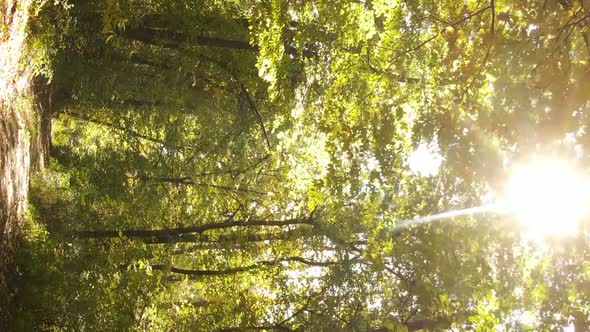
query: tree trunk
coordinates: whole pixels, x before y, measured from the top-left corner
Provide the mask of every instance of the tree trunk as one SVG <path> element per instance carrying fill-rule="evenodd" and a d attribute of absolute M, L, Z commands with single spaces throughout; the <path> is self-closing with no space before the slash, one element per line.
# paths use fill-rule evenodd
<path fill-rule="evenodd" d="M 189 276 L 189 279 L 198 279 L 199 277 L 210 276 L 222 276 L 235 274 L 275 266 L 284 262 L 297 262 L 308 266 L 323 267 L 329 267 L 341 263 L 337 261 L 314 261 L 298 256 L 293 256 L 289 257 L 278 258 L 274 260 L 256 262 L 255 264 L 244 266 L 233 267 L 221 270 L 206 270 L 186 269 L 160 264 L 149 265 L 151 269 L 154 270 L 169 272 L 182 275 Z M 130 266 L 135 268 L 135 264 L 129 265 L 123 264 L 119 266 L 122 269 L 128 269 Z M 169 281 L 177 281 L 177 278 L 169 278 Z"/>
<path fill-rule="evenodd" d="M 85 121 L 112 128 L 118 131 L 124 132 L 125 133 L 132 137 L 138 138 L 159 144 L 163 144 L 167 143 L 163 140 L 146 135 L 125 127 L 109 122 L 96 119 L 74 111 L 67 110 L 62 113 L 68 116 Z"/>
<path fill-rule="evenodd" d="M 260 195 L 264 195 L 265 193 L 253 189 L 228 186 L 222 185 L 218 185 L 207 183 L 197 182 L 193 181 L 191 177 L 181 177 L 177 178 L 163 177 L 158 177 L 140 176 L 140 180 L 153 183 L 168 183 L 176 185 L 187 185 L 191 186 L 204 187 L 216 189 L 224 191 L 237 192 L 248 193 Z"/>
<path fill-rule="evenodd" d="M 133 29 L 128 29 L 123 32 L 123 35 L 130 39 L 140 41 L 148 44 L 170 48 L 177 48 L 181 43 L 192 44 L 199 46 L 223 48 L 239 50 L 255 51 L 259 50 L 256 46 L 250 45 L 247 41 L 231 40 L 221 38 L 201 36 L 190 36 L 177 32 L 162 29 L 158 29 L 146 27 L 140 27 Z"/>
<path fill-rule="evenodd" d="M 143 229 L 127 230 L 109 230 L 79 231 L 71 233 L 74 237 L 86 239 L 101 239 L 122 237 L 139 238 L 149 241 L 153 240 L 162 241 L 171 241 L 187 234 L 196 233 L 200 233 L 211 230 L 219 230 L 228 228 L 239 227 L 268 226 L 272 226 L 277 227 L 302 224 L 311 225 L 315 225 L 316 221 L 312 218 L 298 218 L 278 221 L 256 220 L 228 221 L 209 223 L 194 226 L 165 229 L 147 230 Z"/>
<path fill-rule="evenodd" d="M 44 78 L 39 77 L 35 78 L 33 87 L 35 91 L 36 103 L 35 107 L 38 114 L 38 129 L 35 136 L 31 139 L 31 167 L 36 170 L 44 169 L 49 163 L 49 156 L 51 148 L 51 137 L 52 127 L 51 123 L 52 117 L 52 107 L 53 87 Z"/>

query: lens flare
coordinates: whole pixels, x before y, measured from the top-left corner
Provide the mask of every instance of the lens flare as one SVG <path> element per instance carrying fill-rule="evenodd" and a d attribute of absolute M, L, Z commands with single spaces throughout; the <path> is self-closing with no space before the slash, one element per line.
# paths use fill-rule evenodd
<path fill-rule="evenodd" d="M 514 168 L 506 189 L 503 205 L 507 212 L 513 214 L 526 230 L 533 234 L 545 236 L 570 236 L 576 234 L 580 222 L 587 213 L 590 200 L 590 183 L 588 178 L 579 173 L 571 164 L 563 161 L 548 159 L 535 159 L 528 163 Z"/>

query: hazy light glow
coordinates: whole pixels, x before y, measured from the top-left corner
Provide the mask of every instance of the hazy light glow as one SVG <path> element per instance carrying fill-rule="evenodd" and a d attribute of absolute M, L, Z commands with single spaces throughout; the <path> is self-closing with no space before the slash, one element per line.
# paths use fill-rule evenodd
<path fill-rule="evenodd" d="M 571 164 L 563 161 L 548 159 L 535 159 L 528 163 L 514 168 L 507 186 L 502 207 L 515 216 L 520 223 L 531 233 L 546 236 L 564 236 L 573 235 L 577 232 L 579 223 L 583 217 L 587 215 L 590 195 L 590 183 L 588 178 L 579 173 Z"/>

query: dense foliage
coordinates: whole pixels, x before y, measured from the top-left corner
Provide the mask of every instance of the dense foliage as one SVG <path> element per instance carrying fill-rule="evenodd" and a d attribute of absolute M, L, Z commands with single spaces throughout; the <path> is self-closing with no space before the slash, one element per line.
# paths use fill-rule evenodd
<path fill-rule="evenodd" d="M 578 237 L 544 246 L 526 240 L 511 218 L 484 214 L 392 233 L 395 223 L 418 216 L 483 204 L 502 189 L 508 165 L 535 153 L 575 157 L 582 167 L 587 162 L 589 73 L 590 49 L 588 42 L 590 3 L 576 0 L 442 0 L 367 0 L 363 1 L 243 0 L 220 1 L 104 0 L 37 2 L 31 46 L 37 57 L 37 73 L 45 77 L 52 92 L 53 142 L 50 169 L 34 178 L 31 196 L 31 220 L 25 233 L 19 268 L 21 280 L 18 329 L 25 331 L 248 331 L 252 330 L 317 331 L 510 330 L 521 331 L 560 330 L 572 324 L 581 332 L 590 327 L 590 278 L 588 225 L 583 225 Z M 439 170 L 426 174 L 414 170 L 409 160 L 414 150 L 426 146 L 443 160 Z"/>

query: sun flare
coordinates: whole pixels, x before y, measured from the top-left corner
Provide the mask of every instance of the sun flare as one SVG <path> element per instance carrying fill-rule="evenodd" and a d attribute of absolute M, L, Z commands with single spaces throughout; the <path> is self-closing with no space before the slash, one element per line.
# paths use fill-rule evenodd
<path fill-rule="evenodd" d="M 535 159 L 528 163 L 515 167 L 512 172 L 505 192 L 504 205 L 508 212 L 514 215 L 526 230 L 534 234 L 546 236 L 571 236 L 577 232 L 579 223 L 583 217 L 587 214 L 590 195 L 590 181 L 570 164 L 564 161 L 549 159 Z"/>

